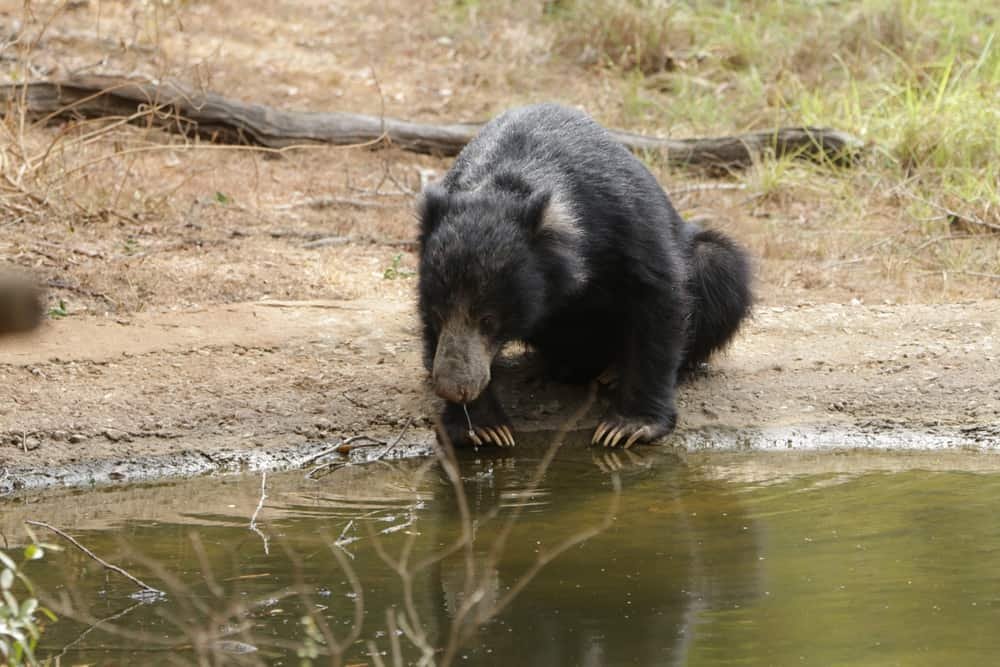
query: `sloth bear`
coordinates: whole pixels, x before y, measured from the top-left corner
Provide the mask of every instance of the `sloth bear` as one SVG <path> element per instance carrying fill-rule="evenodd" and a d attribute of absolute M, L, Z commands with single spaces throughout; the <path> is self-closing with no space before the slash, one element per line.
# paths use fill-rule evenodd
<path fill-rule="evenodd" d="M 490 385 L 492 361 L 507 341 L 522 340 L 540 353 L 546 369 L 555 380 L 584 383 L 613 367 L 619 377 L 613 407 L 596 428 L 591 442 L 612 447 L 654 440 L 672 431 L 676 422 L 675 391 L 680 371 L 696 367 L 731 339 L 751 308 L 749 261 L 744 251 L 725 235 L 682 221 L 654 176 L 604 128 L 582 112 L 551 103 L 510 110 L 488 123 L 462 151 L 440 184 L 426 186 L 419 207 L 419 313 L 422 320 L 425 362 L 435 392 L 446 401 L 440 436 L 456 445 L 515 445 L 509 423 Z"/>

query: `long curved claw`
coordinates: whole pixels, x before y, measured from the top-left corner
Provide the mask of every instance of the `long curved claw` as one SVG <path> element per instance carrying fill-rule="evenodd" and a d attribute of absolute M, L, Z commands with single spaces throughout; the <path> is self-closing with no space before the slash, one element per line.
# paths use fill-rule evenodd
<path fill-rule="evenodd" d="M 496 426 L 474 426 L 467 433 L 467 437 L 475 446 L 479 447 L 487 445 L 493 445 L 505 448 L 515 446 L 516 443 L 512 432 L 509 426 L 505 425 L 500 425 Z"/>
<path fill-rule="evenodd" d="M 591 444 L 601 444 L 601 441 L 604 435 L 612 426 L 606 422 L 600 422 L 592 438 Z"/>
<path fill-rule="evenodd" d="M 651 429 L 647 426 L 643 426 L 634 432 L 623 445 L 623 449 L 627 450 L 633 446 L 637 442 L 644 438 L 648 438 L 651 433 Z"/>
<path fill-rule="evenodd" d="M 618 443 L 627 432 L 627 425 L 622 425 L 615 429 L 610 433 L 608 435 L 605 440 L 605 446 L 612 448 L 616 447 Z"/>

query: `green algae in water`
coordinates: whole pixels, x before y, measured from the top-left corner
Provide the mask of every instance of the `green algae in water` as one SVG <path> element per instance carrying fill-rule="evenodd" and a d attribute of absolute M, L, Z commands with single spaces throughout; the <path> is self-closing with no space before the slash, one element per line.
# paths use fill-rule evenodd
<path fill-rule="evenodd" d="M 605 521 L 616 499 L 609 469 L 620 466 L 621 491 L 616 515 L 607 530 L 569 549 L 541 571 L 498 616 L 484 623 L 454 658 L 460 664 L 581 665 L 989 664 L 1000 650 L 1000 473 L 909 471 L 842 476 L 819 474 L 759 482 L 721 473 L 710 457 L 688 463 L 649 449 L 612 459 L 574 442 L 562 449 L 538 490 L 528 492 L 541 451 L 522 447 L 510 458 L 468 454 L 460 463 L 476 534 L 473 560 L 486 606 L 502 599 L 546 550 Z M 190 482 L 124 492 L 81 494 L 31 517 L 66 527 L 90 548 L 170 593 L 166 601 L 136 605 L 129 585 L 74 550 L 52 555 L 32 574 L 41 588 L 56 596 L 71 594 L 90 623 L 64 619 L 47 629 L 40 652 L 71 664 L 169 664 L 197 662 L 201 650 L 213 663 L 299 665 L 298 651 L 316 643 L 301 620 L 308 606 L 319 610 L 339 639 L 349 634 L 359 601 L 364 607 L 360 637 L 346 651 L 347 664 L 372 664 L 365 641 L 372 640 L 391 665 L 386 608 L 403 609 L 405 597 L 399 577 L 377 555 L 372 536 L 395 558 L 410 538 L 413 564 L 451 545 L 462 529 L 454 490 L 436 465 L 417 482 L 418 462 L 398 462 L 376 470 L 346 469 L 314 482 L 299 474 L 268 476 L 268 500 L 257 521 L 269 544 L 246 527 L 259 495 L 260 477 Z M 461 550 L 427 566 L 412 577 L 412 603 L 431 644 L 442 646 L 465 599 L 466 561 Z M 511 512 L 520 513 L 495 567 L 488 567 L 491 545 Z M 361 600 L 328 545 L 338 538 L 360 583 Z M 398 638 L 409 663 L 420 657 L 405 636 Z M 245 612 L 228 618 L 217 613 L 225 604 L 238 604 Z"/>

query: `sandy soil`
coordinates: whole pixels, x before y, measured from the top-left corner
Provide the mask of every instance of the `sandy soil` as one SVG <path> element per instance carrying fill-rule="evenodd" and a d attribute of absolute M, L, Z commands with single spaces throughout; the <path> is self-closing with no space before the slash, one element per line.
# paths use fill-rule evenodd
<path fill-rule="evenodd" d="M 0 220 L 0 260 L 47 285 L 52 317 L 34 338 L 0 339 L 0 490 L 190 474 L 222 468 L 292 466 L 337 438 L 363 434 L 392 439 L 413 418 L 397 453 L 426 451 L 433 401 L 427 398 L 413 313 L 414 269 L 412 200 L 422 181 L 447 169 L 449 161 L 390 150 L 315 148 L 276 155 L 197 145 L 145 128 L 84 123 L 24 128 L 14 155 L 45 155 L 36 181 L 38 208 Z M 705 183 L 703 174 L 658 173 L 681 210 L 737 237 L 758 257 L 756 318 L 707 376 L 683 388 L 679 431 L 669 442 L 691 448 L 944 447 L 998 448 L 1000 439 L 1000 306 L 995 283 L 943 275 L 941 291 L 921 291 L 914 271 L 885 282 L 865 254 L 883 238 L 880 226 L 899 212 L 873 213 L 845 233 L 840 208 L 810 189 L 773 197 Z M 179 78 L 230 96 L 291 108 L 385 113 L 420 120 L 482 120 L 501 107 L 557 94 L 617 126 L 623 101 L 612 73 L 545 58 L 544 32 L 526 31 L 531 21 L 458 21 L 437 3 L 330 3 L 321 9 L 305 3 L 69 3 L 25 17 L 21 3 L 0 1 L 0 21 L 12 33 L 27 25 L 34 51 L 5 55 L 38 77 L 88 72 Z M 514 364 L 503 383 L 505 400 L 521 432 L 555 429 L 583 399 L 584 391 L 543 385 L 528 364 Z M 629 128 L 683 136 L 691 128 Z M 600 400 L 578 426 L 586 429 L 603 407 Z"/>
<path fill-rule="evenodd" d="M 409 299 L 365 299 L 303 302 L 257 301 L 170 312 L 141 312 L 126 320 L 83 316 L 49 323 L 40 336 L 7 342 L 0 349 L 0 468 L 7 468 L 7 488 L 149 477 L 148 462 L 159 457 L 158 474 L 197 472 L 187 462 L 193 455 L 214 467 L 294 464 L 337 438 L 361 434 L 390 438 L 413 419 L 404 443 L 427 445 L 434 406 L 425 388 L 413 308 Z M 680 428 L 668 443 L 699 449 L 857 447 L 902 448 L 1000 448 L 1000 366 L 997 362 L 1000 300 L 973 304 L 884 306 L 825 304 L 759 308 L 753 322 L 708 374 L 682 389 Z M 536 376 L 531 360 L 513 356 L 501 375 L 505 400 L 520 431 L 556 430 L 585 399 L 586 390 L 546 384 Z M 603 406 L 600 399 L 577 426 L 592 427 Z M 272 458 L 252 456 L 254 451 L 271 452 Z"/>

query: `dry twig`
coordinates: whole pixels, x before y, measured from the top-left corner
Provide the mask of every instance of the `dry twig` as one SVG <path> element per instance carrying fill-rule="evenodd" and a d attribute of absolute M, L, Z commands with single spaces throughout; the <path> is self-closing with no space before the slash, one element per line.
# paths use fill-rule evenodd
<path fill-rule="evenodd" d="M 411 415 L 395 439 L 388 445 L 381 452 L 371 459 L 371 462 L 373 462 L 381 460 L 400 443 L 403 437 L 414 421 Z"/>
<path fill-rule="evenodd" d="M 37 526 L 45 528 L 55 533 L 69 542 L 89 557 L 107 569 L 111 570 L 120 574 L 139 586 L 144 593 L 153 593 L 160 597 L 166 597 L 165 592 L 147 584 L 120 567 L 105 561 L 75 539 L 60 529 L 44 522 L 32 520 L 26 520 L 25 523 L 33 526 Z"/>
<path fill-rule="evenodd" d="M 274 206 L 272 210 L 285 211 L 303 208 L 318 210 L 339 206 L 343 206 L 359 208 L 394 208 L 404 205 L 403 202 L 388 203 L 363 199 L 323 195 L 296 202 Z"/>
<path fill-rule="evenodd" d="M 263 541 L 264 547 L 265 555 L 269 555 L 269 541 L 267 536 L 261 531 L 257 525 L 257 518 L 263 507 L 265 501 L 267 497 L 266 492 L 266 470 L 262 473 L 260 497 L 256 508 L 250 520 L 249 529 L 259 535 Z"/>

